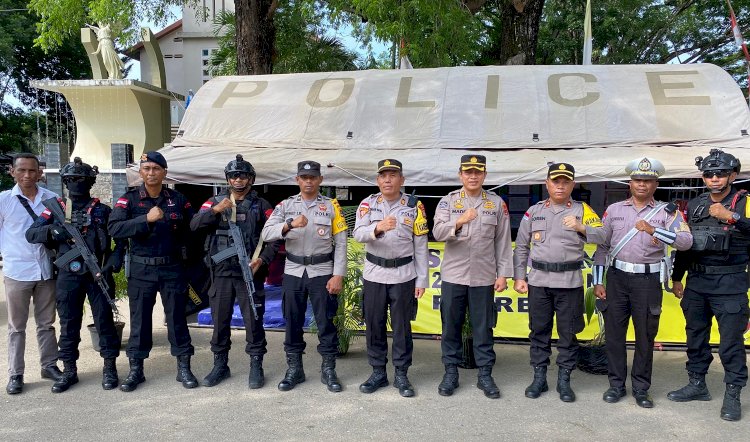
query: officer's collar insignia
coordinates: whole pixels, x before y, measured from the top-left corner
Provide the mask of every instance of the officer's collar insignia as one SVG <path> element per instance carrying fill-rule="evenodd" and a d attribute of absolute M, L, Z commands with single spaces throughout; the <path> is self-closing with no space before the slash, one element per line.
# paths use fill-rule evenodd
<path fill-rule="evenodd" d="M 485 191 L 482 191 L 482 199 L 487 199 L 487 195 Z"/>
<path fill-rule="evenodd" d="M 460 194 L 460 196 L 461 198 L 465 198 L 465 192 L 462 190 Z"/>
<path fill-rule="evenodd" d="M 550 206 L 551 202 L 548 198 L 545 202 L 544 206 L 546 207 L 546 208 Z"/>
<path fill-rule="evenodd" d="M 144 185 L 139 188 L 139 195 L 141 199 L 145 198 L 147 197 L 147 193 L 146 193 Z"/>
<path fill-rule="evenodd" d="M 566 203 L 566 207 L 569 208 L 572 206 L 572 202 L 570 200 Z"/>
<path fill-rule="evenodd" d="M 402 198 L 400 201 L 401 206 L 402 205 L 405 205 L 406 203 L 405 199 Z"/>
<path fill-rule="evenodd" d="M 384 199 L 382 196 L 378 196 L 376 202 L 378 203 L 382 203 Z"/>
<path fill-rule="evenodd" d="M 638 165 L 638 169 L 641 171 L 647 171 L 651 170 L 651 166 L 652 166 L 650 162 L 647 158 L 643 158 Z"/>

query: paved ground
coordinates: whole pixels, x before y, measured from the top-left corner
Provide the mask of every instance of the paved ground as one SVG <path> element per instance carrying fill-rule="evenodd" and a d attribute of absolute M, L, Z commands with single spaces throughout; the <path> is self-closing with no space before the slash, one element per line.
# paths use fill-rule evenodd
<path fill-rule="evenodd" d="M 283 376 L 285 365 L 282 349 L 283 333 L 268 332 L 269 350 L 265 363 L 267 386 L 258 390 L 247 389 L 247 359 L 243 351 L 243 331 L 232 332 L 236 345 L 229 356 L 233 377 L 216 387 L 187 390 L 175 381 L 175 361 L 169 354 L 165 327 L 158 325 L 154 331 L 155 348 L 146 363 L 146 382 L 134 393 L 101 390 L 101 359 L 92 349 L 88 333 L 83 335 L 79 365 L 80 383 L 64 394 L 51 394 L 51 382 L 40 378 L 33 322 L 31 318 L 28 332 L 26 386 L 23 394 L 12 397 L 0 391 L 0 440 L 239 440 L 255 438 L 262 440 L 418 440 L 422 441 L 485 440 L 501 437 L 513 440 L 747 440 L 750 429 L 750 394 L 745 393 L 746 419 L 732 424 L 718 418 L 723 390 L 721 367 L 717 360 L 708 378 L 714 401 L 679 404 L 666 400 L 666 393 L 686 381 L 683 352 L 660 352 L 656 354 L 653 393 L 657 406 L 649 411 L 636 406 L 629 395 L 617 404 L 605 404 L 600 397 L 607 387 L 606 377 L 574 372 L 573 386 L 578 396 L 577 403 L 563 404 L 553 390 L 535 401 L 522 396 L 531 378 L 527 345 L 496 345 L 498 360 L 494 374 L 503 395 L 499 400 L 487 400 L 475 386 L 476 370 L 461 370 L 461 386 L 451 398 L 438 396 L 436 389 L 442 375 L 439 341 L 417 339 L 410 377 L 417 390 L 416 398 L 402 399 L 392 386 L 370 395 L 360 394 L 358 386 L 369 374 L 363 337 L 354 343 L 349 354 L 339 361 L 338 372 L 346 389 L 340 394 L 329 393 L 319 381 L 320 357 L 315 353 L 316 337 L 305 335 L 310 345 L 304 361 L 308 381 L 289 392 L 280 392 L 275 386 Z M 210 369 L 213 360 L 209 349 L 210 329 L 194 328 L 190 330 L 197 351 L 192 364 L 197 377 L 202 378 Z M 7 383 L 7 339 L 0 339 L 0 383 Z M 0 287 L 0 328 L 7 325 L 5 297 Z M 128 372 L 125 355 L 117 360 L 121 378 Z M 161 324 L 164 314 L 157 308 L 154 323 Z M 549 378 L 554 381 L 556 370 L 552 369 Z"/>

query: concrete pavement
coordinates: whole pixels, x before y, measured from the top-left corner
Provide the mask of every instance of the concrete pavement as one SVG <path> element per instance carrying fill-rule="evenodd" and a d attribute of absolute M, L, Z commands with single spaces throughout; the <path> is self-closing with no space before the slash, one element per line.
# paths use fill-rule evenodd
<path fill-rule="evenodd" d="M 265 360 L 266 387 L 258 390 L 247 389 L 248 360 L 244 352 L 244 330 L 232 331 L 234 345 L 230 355 L 231 378 L 216 387 L 187 390 L 175 381 L 175 360 L 170 354 L 159 302 L 154 312 L 154 349 L 145 365 L 146 382 L 133 393 L 101 390 L 101 358 L 92 349 L 88 331 L 83 330 L 79 366 L 80 383 L 64 394 L 51 394 L 51 381 L 41 379 L 32 317 L 27 332 L 25 389 L 22 395 L 10 396 L 0 391 L 0 440 L 388 440 L 438 441 L 503 439 L 518 440 L 745 440 L 750 434 L 750 393 L 745 391 L 745 417 L 741 422 L 729 423 L 718 418 L 724 388 L 718 355 L 708 378 L 713 401 L 677 404 L 666 400 L 666 392 L 686 383 L 684 352 L 656 352 L 652 394 L 657 406 L 649 410 L 638 408 L 630 395 L 616 404 L 607 404 L 600 398 L 608 386 L 606 377 L 574 371 L 572 385 L 579 399 L 573 404 L 562 403 L 554 391 L 557 369 L 551 368 L 549 376 L 551 391 L 536 400 L 524 398 L 524 390 L 531 379 L 527 345 L 496 345 L 497 361 L 494 373 L 503 397 L 490 401 L 476 387 L 476 370 L 460 370 L 460 387 L 452 397 L 440 397 L 436 391 L 442 375 L 439 340 L 416 340 L 413 365 L 409 373 L 418 395 L 411 399 L 401 398 L 392 386 L 370 395 L 361 394 L 357 386 L 370 375 L 363 336 L 354 342 L 349 354 L 339 360 L 337 370 L 346 390 L 339 394 L 329 393 L 320 382 L 320 357 L 315 351 L 317 337 L 307 334 L 308 349 L 303 361 L 308 380 L 290 392 L 281 392 L 275 387 L 284 375 L 283 332 L 268 332 L 268 353 Z M 191 333 L 196 350 L 192 368 L 199 380 L 211 370 L 210 329 L 192 328 Z M 0 384 L 7 383 L 7 338 L 0 339 Z M 0 287 L 0 328 L 8 326 L 4 293 Z M 127 373 L 127 360 L 123 352 L 117 363 L 121 381 Z M 119 303 L 127 322 L 127 304 Z M 390 380 L 394 369 L 388 366 Z M 130 330 L 126 324 L 125 341 Z"/>

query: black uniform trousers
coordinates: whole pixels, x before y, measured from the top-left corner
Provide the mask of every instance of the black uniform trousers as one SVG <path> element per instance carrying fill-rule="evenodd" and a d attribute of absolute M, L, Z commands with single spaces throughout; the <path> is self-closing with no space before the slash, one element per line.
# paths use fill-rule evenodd
<path fill-rule="evenodd" d="M 140 279 L 131 274 L 128 283 L 128 291 L 131 321 L 131 328 L 128 346 L 126 353 L 129 358 L 147 359 L 153 345 L 152 334 L 152 317 L 157 291 L 160 293 L 166 319 L 171 352 L 172 356 L 190 355 L 194 354 L 185 314 L 187 298 L 187 284 L 184 277 L 175 279 L 173 275 L 183 273 L 172 266 L 153 266 L 152 271 L 158 275 L 157 280 L 148 280 Z"/>
<path fill-rule="evenodd" d="M 472 329 L 474 358 L 478 366 L 493 366 L 495 362 L 493 331 L 497 318 L 497 312 L 494 301 L 494 286 L 488 286 L 471 287 L 466 285 L 454 284 L 444 281 L 441 285 L 441 298 L 440 307 L 442 327 L 442 336 L 441 343 L 443 364 L 460 364 L 463 360 L 462 328 L 464 324 L 467 308 L 469 313 Z"/>
<path fill-rule="evenodd" d="M 363 280 L 363 310 L 366 327 L 366 336 L 368 360 L 369 364 L 374 367 L 384 367 L 387 363 L 387 330 L 386 325 L 389 307 L 391 320 L 392 333 L 392 350 L 393 366 L 407 368 L 412 364 L 413 343 L 411 327 L 411 321 L 415 311 L 415 299 L 414 295 L 416 278 L 403 283 L 393 284 L 385 284 Z"/>
<path fill-rule="evenodd" d="M 211 343 L 211 350 L 215 353 L 229 352 L 231 345 L 231 322 L 234 309 L 235 298 L 237 299 L 244 322 L 246 343 L 245 352 L 250 355 L 264 355 L 267 351 L 267 345 L 263 323 L 263 319 L 265 308 L 265 290 L 256 290 L 253 296 L 258 316 L 256 321 L 248 296 L 248 292 L 244 281 L 241 277 L 221 276 L 215 276 L 209 292 L 209 300 L 214 328 Z"/>
<path fill-rule="evenodd" d="M 558 338 L 557 346 L 558 352 L 557 363 L 559 367 L 572 370 L 576 367 L 579 347 L 576 334 L 582 331 L 585 325 L 583 320 L 584 302 L 584 294 L 583 287 L 571 288 L 560 288 L 538 287 L 529 285 L 528 292 L 529 305 L 530 353 L 530 362 L 532 366 L 548 366 L 550 362 L 551 350 L 551 339 L 554 319 L 556 315 Z"/>
<path fill-rule="evenodd" d="M 284 346 L 285 352 L 291 354 L 300 354 L 304 352 L 306 345 L 303 335 L 303 329 L 308 298 L 311 302 L 318 332 L 319 344 L 316 350 L 322 355 L 338 355 L 338 332 L 333 320 L 338 308 L 338 300 L 337 296 L 329 294 L 326 285 L 332 275 L 326 275 L 309 278 L 306 271 L 301 278 L 287 274 L 283 275 L 282 290 L 282 308 L 286 324 L 286 332 Z"/>
<path fill-rule="evenodd" d="M 638 390 L 649 390 L 651 383 L 654 341 L 658 331 L 663 295 L 659 273 L 643 274 L 629 273 L 610 267 L 607 273 L 606 302 L 603 310 L 605 322 L 606 338 L 606 351 L 608 359 L 608 370 L 610 386 L 624 389 L 627 376 L 626 336 L 631 316 L 635 334 L 635 351 L 632 368 L 632 388 Z"/>
<path fill-rule="evenodd" d="M 61 271 L 56 282 L 56 304 L 60 322 L 60 335 L 58 343 L 58 358 L 63 361 L 72 362 L 78 360 L 79 356 L 78 346 L 81 340 L 81 331 L 85 300 L 88 294 L 89 303 L 92 311 L 95 326 L 99 335 L 100 355 L 104 358 L 116 358 L 120 352 L 120 340 L 115 329 L 112 310 L 97 283 L 88 275 L 76 275 Z"/>
<path fill-rule="evenodd" d="M 747 359 L 743 335 L 748 325 L 749 316 L 748 297 L 747 293 L 735 294 L 708 294 L 686 289 L 681 304 L 686 320 L 687 350 L 688 361 L 686 365 L 687 370 L 701 374 L 706 374 L 713 359 L 709 342 L 713 316 L 717 320 L 720 334 L 719 355 L 725 371 L 724 382 L 745 387 L 748 379 Z"/>

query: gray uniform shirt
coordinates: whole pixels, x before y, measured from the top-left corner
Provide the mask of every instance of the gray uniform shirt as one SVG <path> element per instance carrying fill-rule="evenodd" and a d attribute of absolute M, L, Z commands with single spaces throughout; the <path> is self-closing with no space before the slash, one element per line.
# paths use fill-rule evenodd
<path fill-rule="evenodd" d="M 514 279 L 521 280 L 527 277 L 527 268 L 531 265 L 530 260 L 551 263 L 581 261 L 584 257 L 584 246 L 586 242 L 598 244 L 605 240 L 601 219 L 586 203 L 570 200 L 566 204 L 558 205 L 553 203 L 548 199 L 531 206 L 522 218 L 517 235 L 514 256 Z M 574 270 L 562 272 L 551 272 L 533 269 L 528 272 L 528 284 L 538 287 L 563 288 L 574 288 L 583 286 L 582 270 Z M 570 215 L 574 216 L 585 225 L 586 235 L 580 234 L 574 230 L 563 226 L 563 218 Z"/>
<path fill-rule="evenodd" d="M 434 218 L 433 234 L 436 240 L 445 242 L 445 250 L 441 270 L 441 279 L 450 283 L 475 287 L 493 285 L 498 277 L 511 277 L 513 273 L 513 264 L 509 216 L 507 208 L 501 197 L 492 192 L 483 190 L 480 196 L 470 199 L 463 188 L 452 192 L 439 201 Z M 478 217 L 463 226 L 456 232 L 456 221 L 469 207 L 475 207 Z"/>
<path fill-rule="evenodd" d="M 402 196 L 390 204 L 379 192 L 363 200 L 358 208 L 353 236 L 357 241 L 365 244 L 365 251 L 379 257 L 389 259 L 413 256 L 413 261 L 405 265 L 394 268 L 385 268 L 365 260 L 363 278 L 368 281 L 386 284 L 396 284 L 406 282 L 416 278 L 415 284 L 416 288 L 426 288 L 428 283 L 428 228 L 423 204 L 418 201 L 416 207 L 408 207 L 406 198 Z M 377 223 L 390 215 L 397 219 L 396 228 L 376 236 L 374 232 Z"/>
<path fill-rule="evenodd" d="M 319 194 L 312 202 L 305 202 L 300 193 L 279 203 L 267 221 L 261 233 L 261 238 L 265 243 L 284 238 L 286 252 L 301 256 L 307 256 L 334 253 L 333 261 L 308 266 L 291 262 L 287 257 L 285 264 L 285 274 L 300 277 L 306 272 L 309 278 L 327 275 L 345 276 L 347 265 L 347 226 L 337 201 Z M 296 217 L 302 214 L 308 218 L 308 224 L 304 227 L 292 229 L 282 236 L 282 230 L 287 219 Z"/>

